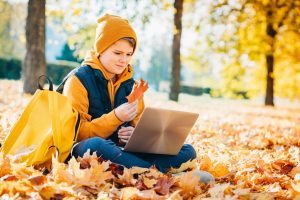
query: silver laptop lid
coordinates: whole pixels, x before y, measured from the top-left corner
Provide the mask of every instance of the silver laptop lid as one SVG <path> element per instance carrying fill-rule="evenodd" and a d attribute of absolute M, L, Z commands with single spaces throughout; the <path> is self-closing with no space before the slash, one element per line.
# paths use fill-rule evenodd
<path fill-rule="evenodd" d="M 147 153 L 174 155 L 178 154 L 191 129 L 195 123 L 199 115 L 198 113 L 185 112 L 181 111 L 165 109 L 149 107 L 146 107 L 135 129 L 128 142 L 124 148 L 127 151 Z"/>

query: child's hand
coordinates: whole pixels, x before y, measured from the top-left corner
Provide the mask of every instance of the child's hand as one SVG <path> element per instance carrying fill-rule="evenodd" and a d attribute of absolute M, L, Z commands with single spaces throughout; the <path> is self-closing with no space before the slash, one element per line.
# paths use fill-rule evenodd
<path fill-rule="evenodd" d="M 138 109 L 138 102 L 137 100 L 132 103 L 125 103 L 119 106 L 115 109 L 115 114 L 120 121 L 126 122 L 131 121 L 136 117 Z"/>
<path fill-rule="evenodd" d="M 119 129 L 118 133 L 118 136 L 121 142 L 126 143 L 127 143 L 134 130 L 134 127 L 130 126 L 126 127 L 121 127 L 123 128 Z"/>

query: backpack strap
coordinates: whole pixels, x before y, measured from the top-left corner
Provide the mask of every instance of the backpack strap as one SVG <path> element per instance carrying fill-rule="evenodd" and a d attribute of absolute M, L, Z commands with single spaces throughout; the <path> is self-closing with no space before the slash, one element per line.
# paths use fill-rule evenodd
<path fill-rule="evenodd" d="M 40 81 L 43 76 L 48 82 L 49 84 L 49 91 L 53 91 L 53 84 L 51 80 L 50 81 L 50 77 L 49 79 L 46 75 L 42 75 L 38 77 L 37 85 L 40 90 L 44 90 L 45 89 L 41 86 Z"/>

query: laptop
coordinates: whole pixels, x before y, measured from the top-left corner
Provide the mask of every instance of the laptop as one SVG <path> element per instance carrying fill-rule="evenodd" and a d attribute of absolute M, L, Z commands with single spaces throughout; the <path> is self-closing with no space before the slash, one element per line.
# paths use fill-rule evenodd
<path fill-rule="evenodd" d="M 190 131 L 194 125 L 199 115 L 198 113 L 187 112 L 165 109 L 150 107 L 146 107 L 143 113 L 132 134 L 124 148 L 125 151 L 145 153 L 163 154 L 170 155 L 177 155 L 184 143 Z"/>

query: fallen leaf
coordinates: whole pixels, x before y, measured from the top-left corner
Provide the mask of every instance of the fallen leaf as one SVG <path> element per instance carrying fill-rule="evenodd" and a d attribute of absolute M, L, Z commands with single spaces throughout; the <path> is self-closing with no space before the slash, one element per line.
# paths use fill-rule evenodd
<path fill-rule="evenodd" d="M 0 177 L 4 176 L 5 175 L 10 173 L 11 171 L 11 166 L 10 159 L 6 156 L 4 154 L 2 150 L 0 153 Z"/>
<path fill-rule="evenodd" d="M 193 159 L 181 164 L 182 165 L 178 168 L 174 168 L 172 166 L 169 171 L 169 172 L 174 174 L 175 173 L 179 173 L 187 170 L 191 170 L 197 168 L 196 161 L 196 159 Z"/>
<path fill-rule="evenodd" d="M 134 196 L 135 198 L 137 191 L 138 193 L 138 189 L 134 187 L 127 187 L 123 189 L 122 189 L 120 197 L 121 200 L 125 200 L 134 199 Z"/>
<path fill-rule="evenodd" d="M 187 198 L 191 197 L 198 192 L 197 190 L 201 189 L 197 187 L 199 183 L 199 178 L 198 176 L 194 176 L 194 171 L 189 171 L 191 172 L 187 172 L 180 176 L 178 180 L 179 182 L 179 186 L 181 189 L 181 194 L 185 197 L 183 198 Z"/>
<path fill-rule="evenodd" d="M 200 165 L 200 169 L 206 171 L 210 172 L 213 168 L 213 163 L 210 158 L 206 155 L 201 159 Z"/>
<path fill-rule="evenodd" d="M 154 179 L 150 179 L 146 177 L 143 177 L 143 182 L 148 189 L 154 188 L 153 187 L 157 182 L 158 181 Z"/>
<path fill-rule="evenodd" d="M 122 175 L 118 175 L 118 180 L 117 178 L 116 182 L 124 186 L 132 186 L 136 184 L 137 180 L 138 179 L 135 179 L 133 175 L 134 175 L 133 172 L 135 172 L 135 169 L 132 170 L 132 168 L 128 169 L 129 168 L 124 168 L 123 173 Z"/>
<path fill-rule="evenodd" d="M 221 163 L 219 163 L 215 165 L 212 171 L 211 171 L 215 178 L 216 177 L 220 177 L 228 175 L 230 172 L 226 166 Z"/>
<path fill-rule="evenodd" d="M 294 178 L 296 175 L 296 174 L 300 174 L 300 164 L 299 164 L 291 170 L 288 174 L 290 176 Z"/>
<path fill-rule="evenodd" d="M 298 193 L 300 193 L 300 181 L 295 182 L 297 183 L 292 182 L 291 185 L 294 190 Z"/>
<path fill-rule="evenodd" d="M 2 176 L 0 179 L 0 181 L 16 181 L 20 179 L 16 176 L 14 175 L 4 175 L 6 176 Z"/>
<path fill-rule="evenodd" d="M 224 193 L 225 191 L 230 185 L 229 183 L 226 183 L 222 184 L 217 184 L 213 186 L 213 187 L 208 190 L 209 195 L 210 193 L 211 198 L 222 198 L 224 197 Z"/>
<path fill-rule="evenodd" d="M 90 164 L 92 160 L 98 160 L 98 156 L 97 156 L 96 152 L 93 152 L 93 154 L 90 154 L 90 149 L 89 149 L 84 153 L 83 157 L 79 157 L 78 156 L 77 161 L 80 162 L 80 167 L 83 169 L 90 168 Z"/>
<path fill-rule="evenodd" d="M 158 194 L 165 195 L 169 193 L 170 187 L 172 187 L 175 182 L 174 178 L 168 176 L 164 176 L 160 178 L 159 178 L 154 188 L 153 188 Z"/>
<path fill-rule="evenodd" d="M 32 185 L 41 185 L 46 183 L 47 181 L 47 177 L 43 175 L 38 175 L 40 176 L 34 176 L 27 179 L 31 182 Z"/>
<path fill-rule="evenodd" d="M 277 160 L 271 164 L 272 167 L 278 171 L 279 171 L 280 174 L 288 174 L 294 167 L 294 163 L 287 160 Z"/>

